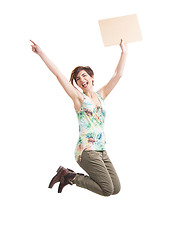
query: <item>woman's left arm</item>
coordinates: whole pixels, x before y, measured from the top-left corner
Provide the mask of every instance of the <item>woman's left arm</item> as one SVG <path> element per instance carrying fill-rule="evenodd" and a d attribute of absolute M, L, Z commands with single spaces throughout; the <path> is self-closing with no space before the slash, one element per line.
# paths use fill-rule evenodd
<path fill-rule="evenodd" d="M 105 85 L 98 91 L 101 96 L 102 96 L 103 100 L 106 98 L 116 85 L 121 77 L 122 77 L 125 64 L 126 60 L 127 52 L 128 51 L 127 44 L 124 44 L 122 38 L 120 43 L 121 51 L 121 55 L 117 66 L 113 76 L 107 84 Z"/>

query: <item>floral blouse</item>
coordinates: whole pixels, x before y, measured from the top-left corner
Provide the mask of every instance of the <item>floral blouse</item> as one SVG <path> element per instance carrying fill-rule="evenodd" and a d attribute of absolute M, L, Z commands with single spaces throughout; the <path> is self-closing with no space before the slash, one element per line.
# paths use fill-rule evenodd
<path fill-rule="evenodd" d="M 105 108 L 105 104 L 102 98 L 99 94 L 100 93 L 96 92 L 97 95 L 99 100 L 100 100 L 101 106 L 95 106 L 95 104 L 92 99 L 87 96 L 87 95 L 83 93 L 84 97 L 84 101 L 79 113 L 76 112 L 77 114 L 79 125 L 79 137 L 75 150 L 75 158 L 77 162 L 81 162 L 81 155 L 84 150 L 105 150 L 105 143 L 106 145 L 104 130 L 104 122 L 106 113 Z"/>

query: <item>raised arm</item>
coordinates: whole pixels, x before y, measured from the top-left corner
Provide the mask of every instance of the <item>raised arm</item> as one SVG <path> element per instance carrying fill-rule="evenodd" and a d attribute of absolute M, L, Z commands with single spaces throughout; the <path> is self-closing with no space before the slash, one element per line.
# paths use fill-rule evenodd
<path fill-rule="evenodd" d="M 104 100 L 106 98 L 116 85 L 121 77 L 122 77 L 123 72 L 126 60 L 127 53 L 128 47 L 127 49 L 127 44 L 124 44 L 122 38 L 120 43 L 121 51 L 121 55 L 118 64 L 116 68 L 113 76 L 107 84 L 105 85 L 99 90 L 98 91 Z"/>
<path fill-rule="evenodd" d="M 77 97 L 81 96 L 80 95 L 80 91 L 71 84 L 68 80 L 60 71 L 57 67 L 46 55 L 37 44 L 36 44 L 31 40 L 29 40 L 33 43 L 32 47 L 32 51 L 39 55 L 43 61 L 49 69 L 57 78 L 60 83 L 66 92 L 72 99 L 74 101 L 76 101 Z"/>

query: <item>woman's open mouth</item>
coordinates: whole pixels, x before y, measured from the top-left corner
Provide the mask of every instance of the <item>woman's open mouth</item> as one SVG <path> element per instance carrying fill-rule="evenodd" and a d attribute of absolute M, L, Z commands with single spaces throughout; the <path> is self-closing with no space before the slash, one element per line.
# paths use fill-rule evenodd
<path fill-rule="evenodd" d="M 88 82 L 86 82 L 82 84 L 82 87 L 85 88 L 88 86 Z"/>

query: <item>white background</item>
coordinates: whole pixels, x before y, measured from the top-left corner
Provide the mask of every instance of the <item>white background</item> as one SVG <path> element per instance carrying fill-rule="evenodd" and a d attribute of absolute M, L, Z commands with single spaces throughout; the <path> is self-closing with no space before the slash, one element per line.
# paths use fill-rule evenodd
<path fill-rule="evenodd" d="M 1 226 L 0 237 L 4 240 L 17 239 L 21 240 L 46 239 L 119 239 L 134 240 L 173 239 L 186 240 L 186 235 L 186 192 L 185 188 L 186 156 L 186 116 L 185 112 L 186 94 L 186 79 L 185 66 L 186 46 L 185 25 L 186 19 L 184 1 L 111 0 L 87 1 L 83 0 L 75 1 L 18 0 L 16 1 L 2 1 L 0 8 L 0 21 L 1 27 L 0 50 L 0 122 L 0 152 Z M 109 197 L 103 197 L 75 186 L 67 186 L 61 194 L 57 193 L 57 184 L 50 190 L 48 185 L 59 165 L 70 168 L 78 172 L 83 172 L 74 159 L 74 151 L 78 138 L 78 123 L 72 101 L 65 92 L 56 78 L 48 69 L 39 56 L 32 52 L 30 39 L 36 42 L 66 77 L 70 78 L 71 71 L 78 65 L 89 65 L 95 72 L 95 91 L 104 85 L 113 74 L 120 56 L 120 46 L 104 47 L 99 29 L 98 20 L 120 16 L 137 14 L 144 41 L 128 44 L 128 54 L 123 76 L 114 90 L 105 101 L 107 109 L 107 118 L 105 124 L 105 131 L 107 142 L 107 151 L 119 175 L 122 188 L 120 194 Z"/>

